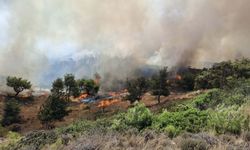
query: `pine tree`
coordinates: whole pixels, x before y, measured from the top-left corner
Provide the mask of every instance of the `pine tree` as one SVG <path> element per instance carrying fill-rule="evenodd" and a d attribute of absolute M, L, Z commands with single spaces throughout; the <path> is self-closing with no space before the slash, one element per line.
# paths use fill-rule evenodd
<path fill-rule="evenodd" d="M 48 98 L 41 108 L 38 114 L 38 117 L 40 121 L 48 127 L 48 126 L 52 121 L 56 120 L 60 120 L 65 116 L 68 114 L 67 109 L 68 104 L 66 100 L 61 97 L 59 96 L 61 95 L 52 94 L 52 95 L 48 97 Z"/>
<path fill-rule="evenodd" d="M 18 103 L 16 99 L 9 99 L 11 100 L 6 100 L 4 109 L 4 113 L 2 122 L 1 122 L 3 126 L 10 125 L 14 123 L 16 123 L 20 122 L 21 118 L 19 114 L 20 112 L 20 108 Z"/>

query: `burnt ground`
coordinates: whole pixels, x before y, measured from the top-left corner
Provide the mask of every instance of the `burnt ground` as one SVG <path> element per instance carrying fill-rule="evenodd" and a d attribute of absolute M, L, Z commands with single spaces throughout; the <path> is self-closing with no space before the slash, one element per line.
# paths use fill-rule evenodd
<path fill-rule="evenodd" d="M 79 102 L 72 102 L 69 108 L 69 115 L 65 117 L 62 121 L 55 122 L 56 127 L 69 124 L 76 120 L 81 119 L 85 119 L 94 120 L 101 117 L 106 117 L 111 116 L 119 112 L 123 112 L 127 110 L 132 105 L 127 101 L 119 100 L 118 102 L 107 107 L 103 110 L 102 108 L 98 108 L 97 106 L 99 102 L 94 103 L 86 105 Z M 40 122 L 37 118 L 37 114 L 40 108 L 45 101 L 49 95 L 43 95 L 41 96 L 37 96 L 31 101 L 25 101 L 25 98 L 20 102 L 22 122 L 18 124 L 21 128 L 20 132 L 23 134 L 35 130 L 42 129 L 42 126 Z M 154 96 L 149 94 L 145 94 L 142 100 L 141 100 L 151 111 L 156 112 L 160 111 L 176 102 L 183 101 L 192 98 L 197 95 L 207 91 L 195 91 L 193 92 L 171 93 L 172 94 L 166 97 L 162 96 L 160 105 L 158 103 Z M 4 100 L 5 96 L 0 96 L 0 116 L 3 116 Z"/>

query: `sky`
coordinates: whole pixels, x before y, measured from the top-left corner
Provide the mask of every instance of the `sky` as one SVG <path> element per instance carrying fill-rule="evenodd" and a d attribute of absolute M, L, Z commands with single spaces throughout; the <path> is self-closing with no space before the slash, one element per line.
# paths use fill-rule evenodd
<path fill-rule="evenodd" d="M 220 61 L 245 57 L 250 57 L 250 17 L 248 13 L 250 9 L 250 0 L 191 0 L 187 1 L 179 0 L 71 0 L 0 0 L 0 76 L 6 76 L 10 75 L 20 76 L 30 79 L 34 84 L 50 83 L 53 79 L 66 73 L 74 73 L 77 77 L 92 76 L 95 72 L 99 72 L 103 76 L 110 72 L 113 78 L 126 78 L 135 69 L 147 65 L 168 66 L 170 67 L 188 65 L 196 67 L 203 67 L 212 62 Z"/>

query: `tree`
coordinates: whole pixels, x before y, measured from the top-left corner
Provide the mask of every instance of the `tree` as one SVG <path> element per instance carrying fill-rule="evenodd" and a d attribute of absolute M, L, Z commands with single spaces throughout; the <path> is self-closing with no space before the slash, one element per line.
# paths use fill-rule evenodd
<path fill-rule="evenodd" d="M 78 79 L 77 82 L 77 84 L 79 88 L 79 90 L 81 93 L 85 91 L 85 84 L 86 80 L 84 79 Z"/>
<path fill-rule="evenodd" d="M 39 113 L 38 114 L 38 119 L 43 123 L 41 124 L 45 124 L 48 129 L 50 123 L 55 120 L 60 120 L 69 113 L 67 111 L 68 102 L 62 97 L 58 95 L 53 94 L 48 97 L 48 98 L 45 102 L 40 109 Z"/>
<path fill-rule="evenodd" d="M 17 97 L 19 93 L 26 89 L 30 89 L 32 85 L 31 84 L 29 81 L 21 78 L 13 77 L 8 76 L 7 79 L 7 86 L 12 87 L 16 93 L 15 96 L 16 97 Z"/>
<path fill-rule="evenodd" d="M 159 71 L 159 74 L 154 75 L 151 80 L 151 87 L 153 94 L 153 95 L 157 95 L 157 100 L 159 104 L 160 102 L 160 98 L 162 95 L 167 96 L 169 95 L 169 92 L 167 82 L 168 73 L 167 71 L 167 67 L 165 67 Z"/>
<path fill-rule="evenodd" d="M 20 118 L 19 112 L 20 114 L 20 108 L 16 99 L 11 99 L 5 102 L 4 113 L 2 122 L 1 122 L 3 126 L 10 125 L 14 123 L 16 123 L 20 122 L 21 116 Z"/>
<path fill-rule="evenodd" d="M 94 80 L 90 79 L 89 80 L 85 80 L 84 86 L 85 84 L 85 90 L 88 95 L 96 95 L 94 94 L 98 93 L 99 89 L 99 87 L 95 82 Z"/>
<path fill-rule="evenodd" d="M 79 89 L 77 83 L 73 74 L 66 74 L 64 77 L 64 84 L 66 88 L 66 96 L 69 101 L 70 96 L 72 95 L 77 96 L 77 92 L 79 95 L 79 91 L 78 91 Z"/>
<path fill-rule="evenodd" d="M 127 88 L 129 95 L 128 94 L 127 98 L 130 102 L 131 103 L 135 102 L 136 101 L 140 101 L 142 97 L 143 94 L 147 91 L 148 87 L 148 82 L 144 77 L 140 77 L 136 79 L 127 80 Z"/>
<path fill-rule="evenodd" d="M 61 95 L 63 93 L 64 89 L 64 83 L 62 79 L 60 78 L 57 79 L 53 82 L 51 92 L 53 92 L 55 94 Z"/>

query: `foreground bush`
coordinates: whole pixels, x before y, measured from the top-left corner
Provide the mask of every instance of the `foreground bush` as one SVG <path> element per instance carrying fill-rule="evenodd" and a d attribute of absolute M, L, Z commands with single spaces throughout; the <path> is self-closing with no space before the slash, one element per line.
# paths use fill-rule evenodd
<path fill-rule="evenodd" d="M 136 128 L 140 130 L 145 128 L 151 126 L 153 118 L 153 116 L 148 108 L 146 108 L 143 104 L 137 103 L 135 107 L 131 108 L 125 113 L 118 115 L 113 121 L 112 128 L 115 129 L 124 129 L 128 127 L 132 127 Z"/>
<path fill-rule="evenodd" d="M 199 110 L 194 108 L 190 108 L 190 109 L 184 111 L 176 112 L 171 112 L 165 111 L 159 115 L 158 115 L 154 121 L 153 128 L 155 128 L 159 130 L 165 129 L 166 127 L 170 125 L 174 127 L 178 130 L 181 131 L 186 131 L 195 133 L 201 131 L 207 123 L 207 120 L 208 116 L 206 111 L 199 111 Z"/>
<path fill-rule="evenodd" d="M 249 121 L 246 116 L 242 115 L 240 111 L 236 108 L 234 107 L 233 107 L 225 109 L 226 108 L 218 108 L 218 110 L 214 112 L 214 111 L 209 112 L 208 127 L 214 131 L 218 134 L 223 134 L 228 133 L 240 135 L 243 129 L 248 127 L 244 127 L 247 125 L 247 126 L 249 125 Z"/>

